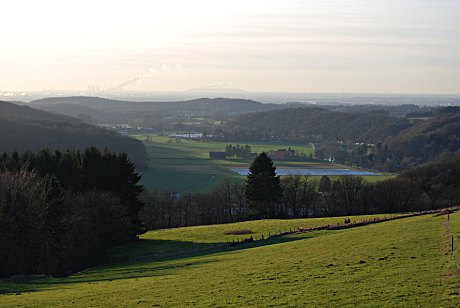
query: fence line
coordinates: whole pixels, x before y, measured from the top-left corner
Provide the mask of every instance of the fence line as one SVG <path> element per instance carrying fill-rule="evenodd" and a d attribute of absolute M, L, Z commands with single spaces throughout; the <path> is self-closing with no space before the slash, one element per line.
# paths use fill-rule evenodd
<path fill-rule="evenodd" d="M 458 270 L 460 270 L 460 265 L 457 257 L 456 256 L 454 242 L 454 235 L 451 231 L 449 227 L 450 219 L 450 211 L 448 208 L 447 213 L 446 223 L 446 227 L 448 234 L 446 235 L 450 236 L 451 240 L 451 255 L 454 262 Z"/>
<path fill-rule="evenodd" d="M 271 235 L 269 231 L 269 233 L 265 240 L 281 237 L 294 234 L 306 233 L 315 231 L 326 230 L 336 230 L 352 228 L 372 224 L 393 220 L 424 215 L 433 214 L 441 214 L 454 209 L 458 209 L 458 207 L 453 208 L 432 210 L 423 211 L 391 216 L 389 217 L 385 216 L 381 218 L 374 217 L 376 218 L 366 220 L 353 222 L 349 223 L 338 223 L 334 225 L 326 225 L 308 228 L 299 228 L 295 230 L 290 229 L 290 231 L 280 231 L 277 233 Z M 242 240 L 241 242 L 234 243 L 230 243 L 230 245 L 237 245 L 255 241 L 254 238 L 250 237 Z M 264 240 L 260 239 L 256 241 Z"/>

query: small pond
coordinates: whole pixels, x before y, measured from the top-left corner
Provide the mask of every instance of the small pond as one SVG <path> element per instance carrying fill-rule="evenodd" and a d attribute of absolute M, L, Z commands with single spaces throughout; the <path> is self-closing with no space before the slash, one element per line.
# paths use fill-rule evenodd
<path fill-rule="evenodd" d="M 322 175 L 333 176 L 351 175 L 362 176 L 379 176 L 382 174 L 374 172 L 358 170 L 337 168 L 285 168 L 279 167 L 275 170 L 277 174 L 282 176 L 291 175 L 298 175 L 305 176 L 303 175 L 314 176 L 324 176 Z M 248 175 L 248 169 L 240 168 L 231 168 L 230 170 L 239 174 L 240 175 Z"/>

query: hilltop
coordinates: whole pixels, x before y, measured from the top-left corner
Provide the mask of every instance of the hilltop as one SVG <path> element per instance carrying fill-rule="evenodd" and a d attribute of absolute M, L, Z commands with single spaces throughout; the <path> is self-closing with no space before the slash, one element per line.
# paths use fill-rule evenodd
<path fill-rule="evenodd" d="M 115 100 L 96 97 L 90 97 L 77 96 L 73 97 L 68 97 L 48 98 L 32 101 L 30 105 L 43 110 L 55 112 L 76 117 L 91 117 L 98 123 L 122 123 L 137 124 L 145 126 L 154 126 L 164 123 L 163 118 L 168 118 L 169 122 L 185 117 L 191 117 L 211 115 L 215 113 L 219 113 L 234 116 L 249 112 L 262 111 L 280 108 L 280 105 L 270 104 L 265 104 L 251 100 L 241 99 L 213 98 L 215 99 L 203 98 L 185 101 L 165 102 L 139 102 Z"/>

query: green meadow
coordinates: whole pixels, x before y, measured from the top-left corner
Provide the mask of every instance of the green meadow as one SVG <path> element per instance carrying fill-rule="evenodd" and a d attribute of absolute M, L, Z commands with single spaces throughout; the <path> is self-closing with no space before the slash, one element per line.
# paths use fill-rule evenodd
<path fill-rule="evenodd" d="M 283 232 L 328 225 L 335 225 L 344 222 L 345 217 L 327 217 L 325 218 L 283 219 L 272 219 L 249 221 L 208 226 L 197 226 L 150 231 L 140 236 L 140 241 L 133 244 L 117 248 L 112 250 L 111 255 L 112 260 L 117 260 L 130 259 L 147 255 L 161 256 L 177 254 L 178 252 L 185 253 L 193 252 L 198 250 L 220 248 L 224 245 L 236 242 L 240 242 L 252 236 L 254 240 L 266 239 L 271 235 L 275 235 Z M 363 221 L 375 218 L 389 218 L 396 214 L 379 214 L 377 215 L 365 215 L 355 216 L 350 218 L 352 223 Z M 238 234 L 238 231 L 251 231 L 250 233 Z"/>
<path fill-rule="evenodd" d="M 209 151 L 224 151 L 228 142 L 207 142 L 184 140 L 177 142 L 173 139 L 163 136 L 154 136 L 136 135 L 135 137 L 145 141 L 146 137 L 150 141 L 146 143 L 148 158 L 149 170 L 142 172 L 142 184 L 151 189 L 163 191 L 172 191 L 180 193 L 187 192 L 207 192 L 216 187 L 226 179 L 233 181 L 244 181 L 244 177 L 233 172 L 228 168 L 247 168 L 252 160 L 236 159 L 230 159 L 222 160 L 209 158 Z M 247 142 L 241 141 L 240 145 L 250 144 L 253 152 L 261 153 L 289 147 L 301 153 L 308 155 L 315 153 L 310 144 L 267 143 L 259 142 Z M 310 160 L 308 161 L 275 161 L 275 166 L 297 168 L 301 167 L 320 168 L 333 168 L 338 166 L 324 161 Z M 385 179 L 392 175 L 385 175 L 381 176 L 364 176 L 367 181 L 373 182 Z"/>
<path fill-rule="evenodd" d="M 0 283 L 0 303 L 2 307 L 34 306 L 63 307 L 126 307 L 130 306 L 157 307 L 236 307 L 249 306 L 264 307 L 277 306 L 290 307 L 345 306 L 456 307 L 460 302 L 460 273 L 456 265 L 459 248 L 455 247 L 456 255 L 452 256 L 450 249 L 451 235 L 457 243 L 460 235 L 460 213 L 452 213 L 448 222 L 446 215 L 426 215 L 389 221 L 350 229 L 316 231 L 232 246 L 222 244 L 228 242 L 228 231 L 251 230 L 254 237 L 284 229 L 313 226 L 328 223 L 342 222 L 343 218 L 304 219 L 298 220 L 268 220 L 212 226 L 204 226 L 152 231 L 143 235 L 141 239 L 146 242 L 151 241 L 158 244 L 150 256 L 147 249 L 119 247 L 114 255 L 131 249 L 132 257 L 140 256 L 139 261 L 117 263 L 83 271 L 67 278 L 52 278 L 38 277 Z M 188 245 L 204 245 L 198 250 L 177 249 Z M 366 217 L 351 217 L 353 221 Z"/>

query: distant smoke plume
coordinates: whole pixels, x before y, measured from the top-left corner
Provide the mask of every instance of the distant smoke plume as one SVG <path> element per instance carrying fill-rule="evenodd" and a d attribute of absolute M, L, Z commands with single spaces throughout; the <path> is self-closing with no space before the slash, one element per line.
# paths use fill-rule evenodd
<path fill-rule="evenodd" d="M 177 71 L 182 70 L 182 65 L 180 64 L 162 64 L 160 69 L 150 67 L 145 74 L 142 74 L 127 80 L 123 82 L 116 86 L 109 89 L 110 90 L 122 91 L 123 90 L 127 87 L 134 86 L 140 83 L 140 82 L 149 80 L 153 77 L 158 75 L 163 72 L 168 72 L 173 70 Z"/>

